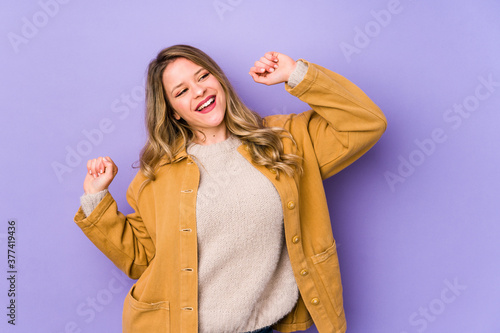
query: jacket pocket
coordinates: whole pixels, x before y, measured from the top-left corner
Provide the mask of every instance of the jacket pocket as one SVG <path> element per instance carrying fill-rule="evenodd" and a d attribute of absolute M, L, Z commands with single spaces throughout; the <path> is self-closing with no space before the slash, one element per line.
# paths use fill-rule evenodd
<path fill-rule="evenodd" d="M 325 289 L 338 316 L 342 315 L 343 309 L 343 298 L 339 264 L 335 241 L 332 246 L 331 246 L 323 252 L 311 257 L 312 261 L 316 268 L 316 270 L 322 281 Z"/>
<path fill-rule="evenodd" d="M 128 293 L 125 299 L 122 322 L 122 328 L 124 333 L 149 332 L 170 332 L 170 315 L 169 302 L 165 301 L 154 303 L 147 303 L 136 300 L 133 296 L 133 291 L 135 287 L 134 285 Z"/>

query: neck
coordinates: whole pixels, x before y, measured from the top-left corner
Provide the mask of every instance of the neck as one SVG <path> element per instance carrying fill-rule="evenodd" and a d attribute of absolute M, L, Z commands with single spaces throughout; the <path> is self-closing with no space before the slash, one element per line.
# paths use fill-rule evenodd
<path fill-rule="evenodd" d="M 221 142 L 226 140 L 229 136 L 229 132 L 225 126 L 224 127 L 219 129 L 201 130 L 197 132 L 196 133 L 196 137 L 194 141 L 196 144 L 205 145 L 209 145 Z"/>

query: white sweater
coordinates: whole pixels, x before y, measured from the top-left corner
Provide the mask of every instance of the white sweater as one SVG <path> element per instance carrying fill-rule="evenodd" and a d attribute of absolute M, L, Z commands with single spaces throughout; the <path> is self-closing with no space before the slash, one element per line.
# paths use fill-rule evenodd
<path fill-rule="evenodd" d="M 282 206 L 280 198 L 272 183 L 238 152 L 237 147 L 242 143 L 236 137 L 231 136 L 226 141 L 206 146 L 194 144 L 188 147 L 188 153 L 193 156 L 199 167 L 201 176 L 198 191 L 196 212 L 198 241 L 199 315 L 199 331 L 204 333 L 237 332 L 246 332 L 274 324 L 292 310 L 298 299 L 298 291 L 285 244 Z"/>

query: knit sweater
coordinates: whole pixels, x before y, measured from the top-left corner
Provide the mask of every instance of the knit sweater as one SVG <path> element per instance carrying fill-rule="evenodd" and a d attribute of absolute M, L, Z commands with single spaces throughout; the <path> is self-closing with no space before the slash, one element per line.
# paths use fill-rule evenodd
<path fill-rule="evenodd" d="M 196 206 L 199 263 L 198 267 L 199 289 L 199 324 L 200 332 L 243 332 L 250 331 L 273 324 L 290 312 L 298 299 L 298 289 L 293 275 L 284 240 L 283 216 L 280 198 L 272 183 L 237 152 L 237 147 L 242 143 L 236 138 L 232 136 L 225 141 L 207 146 L 194 144 L 188 147 L 187 152 L 195 157 L 201 173 Z"/>

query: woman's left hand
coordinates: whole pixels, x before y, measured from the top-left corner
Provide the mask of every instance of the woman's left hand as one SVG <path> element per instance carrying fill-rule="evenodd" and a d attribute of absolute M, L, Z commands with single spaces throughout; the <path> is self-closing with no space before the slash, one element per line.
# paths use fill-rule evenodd
<path fill-rule="evenodd" d="M 291 74 L 294 70 L 296 66 L 296 61 L 286 55 L 276 52 L 267 52 L 264 56 L 259 59 L 250 70 L 249 74 L 251 75 L 255 82 L 270 85 L 278 84 L 283 82 L 287 82 Z"/>

